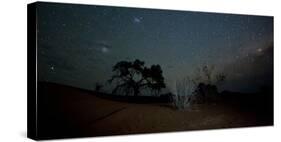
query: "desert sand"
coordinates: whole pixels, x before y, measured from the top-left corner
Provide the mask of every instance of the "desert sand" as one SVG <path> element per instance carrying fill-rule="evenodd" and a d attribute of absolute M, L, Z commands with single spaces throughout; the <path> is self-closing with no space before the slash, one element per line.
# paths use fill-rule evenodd
<path fill-rule="evenodd" d="M 273 125 L 273 112 L 268 112 L 271 108 L 262 111 L 258 111 L 259 107 L 258 108 L 254 105 L 245 105 L 237 100 L 231 98 L 227 101 L 215 103 L 195 104 L 185 110 L 178 110 L 173 107 L 171 103 L 132 103 L 124 101 L 118 101 L 111 99 L 107 99 L 92 91 L 89 91 L 67 86 L 49 83 L 40 83 L 38 91 L 39 92 L 38 101 L 38 134 L 40 138 L 47 139 L 58 138 L 77 137 L 102 136 L 132 134 L 163 132 L 210 129 L 225 128 L 232 128 L 239 127 L 260 126 Z"/>

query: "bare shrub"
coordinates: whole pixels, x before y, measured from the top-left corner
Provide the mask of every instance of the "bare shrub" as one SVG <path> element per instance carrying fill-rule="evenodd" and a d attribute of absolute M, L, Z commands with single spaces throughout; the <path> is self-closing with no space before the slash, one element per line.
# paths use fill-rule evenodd
<path fill-rule="evenodd" d="M 193 93 L 195 88 L 193 83 L 191 79 L 188 77 L 186 77 L 181 80 L 177 81 L 176 80 L 175 91 L 175 92 L 173 96 L 173 105 L 178 109 L 182 110 L 187 108 L 191 105 L 192 101 L 192 99 Z"/>

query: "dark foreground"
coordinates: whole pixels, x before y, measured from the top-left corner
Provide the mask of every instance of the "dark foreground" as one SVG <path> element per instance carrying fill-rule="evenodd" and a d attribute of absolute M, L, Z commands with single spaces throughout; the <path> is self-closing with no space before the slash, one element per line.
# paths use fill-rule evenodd
<path fill-rule="evenodd" d="M 273 125 L 273 94 L 266 92 L 255 94 L 244 94 L 225 92 L 221 94 L 221 100 L 215 103 L 207 103 L 194 105 L 190 108 L 183 111 L 179 111 L 173 108 L 170 103 L 163 101 L 155 102 L 155 101 L 143 103 L 137 102 L 132 103 L 127 100 L 123 101 L 119 99 L 107 97 L 101 97 L 102 94 L 62 85 L 40 82 L 38 86 L 38 135 L 40 139 L 69 138 L 79 137 L 100 136 L 132 134 L 144 133 L 163 132 L 194 130 L 243 127 L 264 126 Z"/>

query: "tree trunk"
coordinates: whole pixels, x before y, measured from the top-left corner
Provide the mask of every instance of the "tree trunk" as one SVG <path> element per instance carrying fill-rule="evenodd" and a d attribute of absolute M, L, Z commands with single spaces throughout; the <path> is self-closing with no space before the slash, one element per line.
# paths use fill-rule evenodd
<path fill-rule="evenodd" d="M 139 92 L 139 87 L 134 87 L 134 96 L 138 96 Z"/>

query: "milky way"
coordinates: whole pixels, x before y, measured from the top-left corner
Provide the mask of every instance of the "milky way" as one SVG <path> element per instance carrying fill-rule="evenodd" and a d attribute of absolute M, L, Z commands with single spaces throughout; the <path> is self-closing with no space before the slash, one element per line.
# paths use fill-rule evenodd
<path fill-rule="evenodd" d="M 225 85 L 221 88 L 236 91 L 249 92 L 257 90 L 261 86 L 273 84 L 273 17 L 259 16 L 207 13 L 180 11 L 174 11 L 128 8 L 61 4 L 39 3 L 37 16 L 38 18 L 38 76 L 40 81 L 47 81 L 65 84 L 88 89 L 93 89 L 96 82 L 107 85 L 106 82 L 112 74 L 112 67 L 117 61 L 139 59 L 145 61 L 146 65 L 159 64 L 162 68 L 165 81 L 168 86 L 174 83 L 178 79 L 188 75 L 192 77 L 196 68 L 205 65 L 214 65 L 217 72 L 224 72 L 227 77 Z"/>

